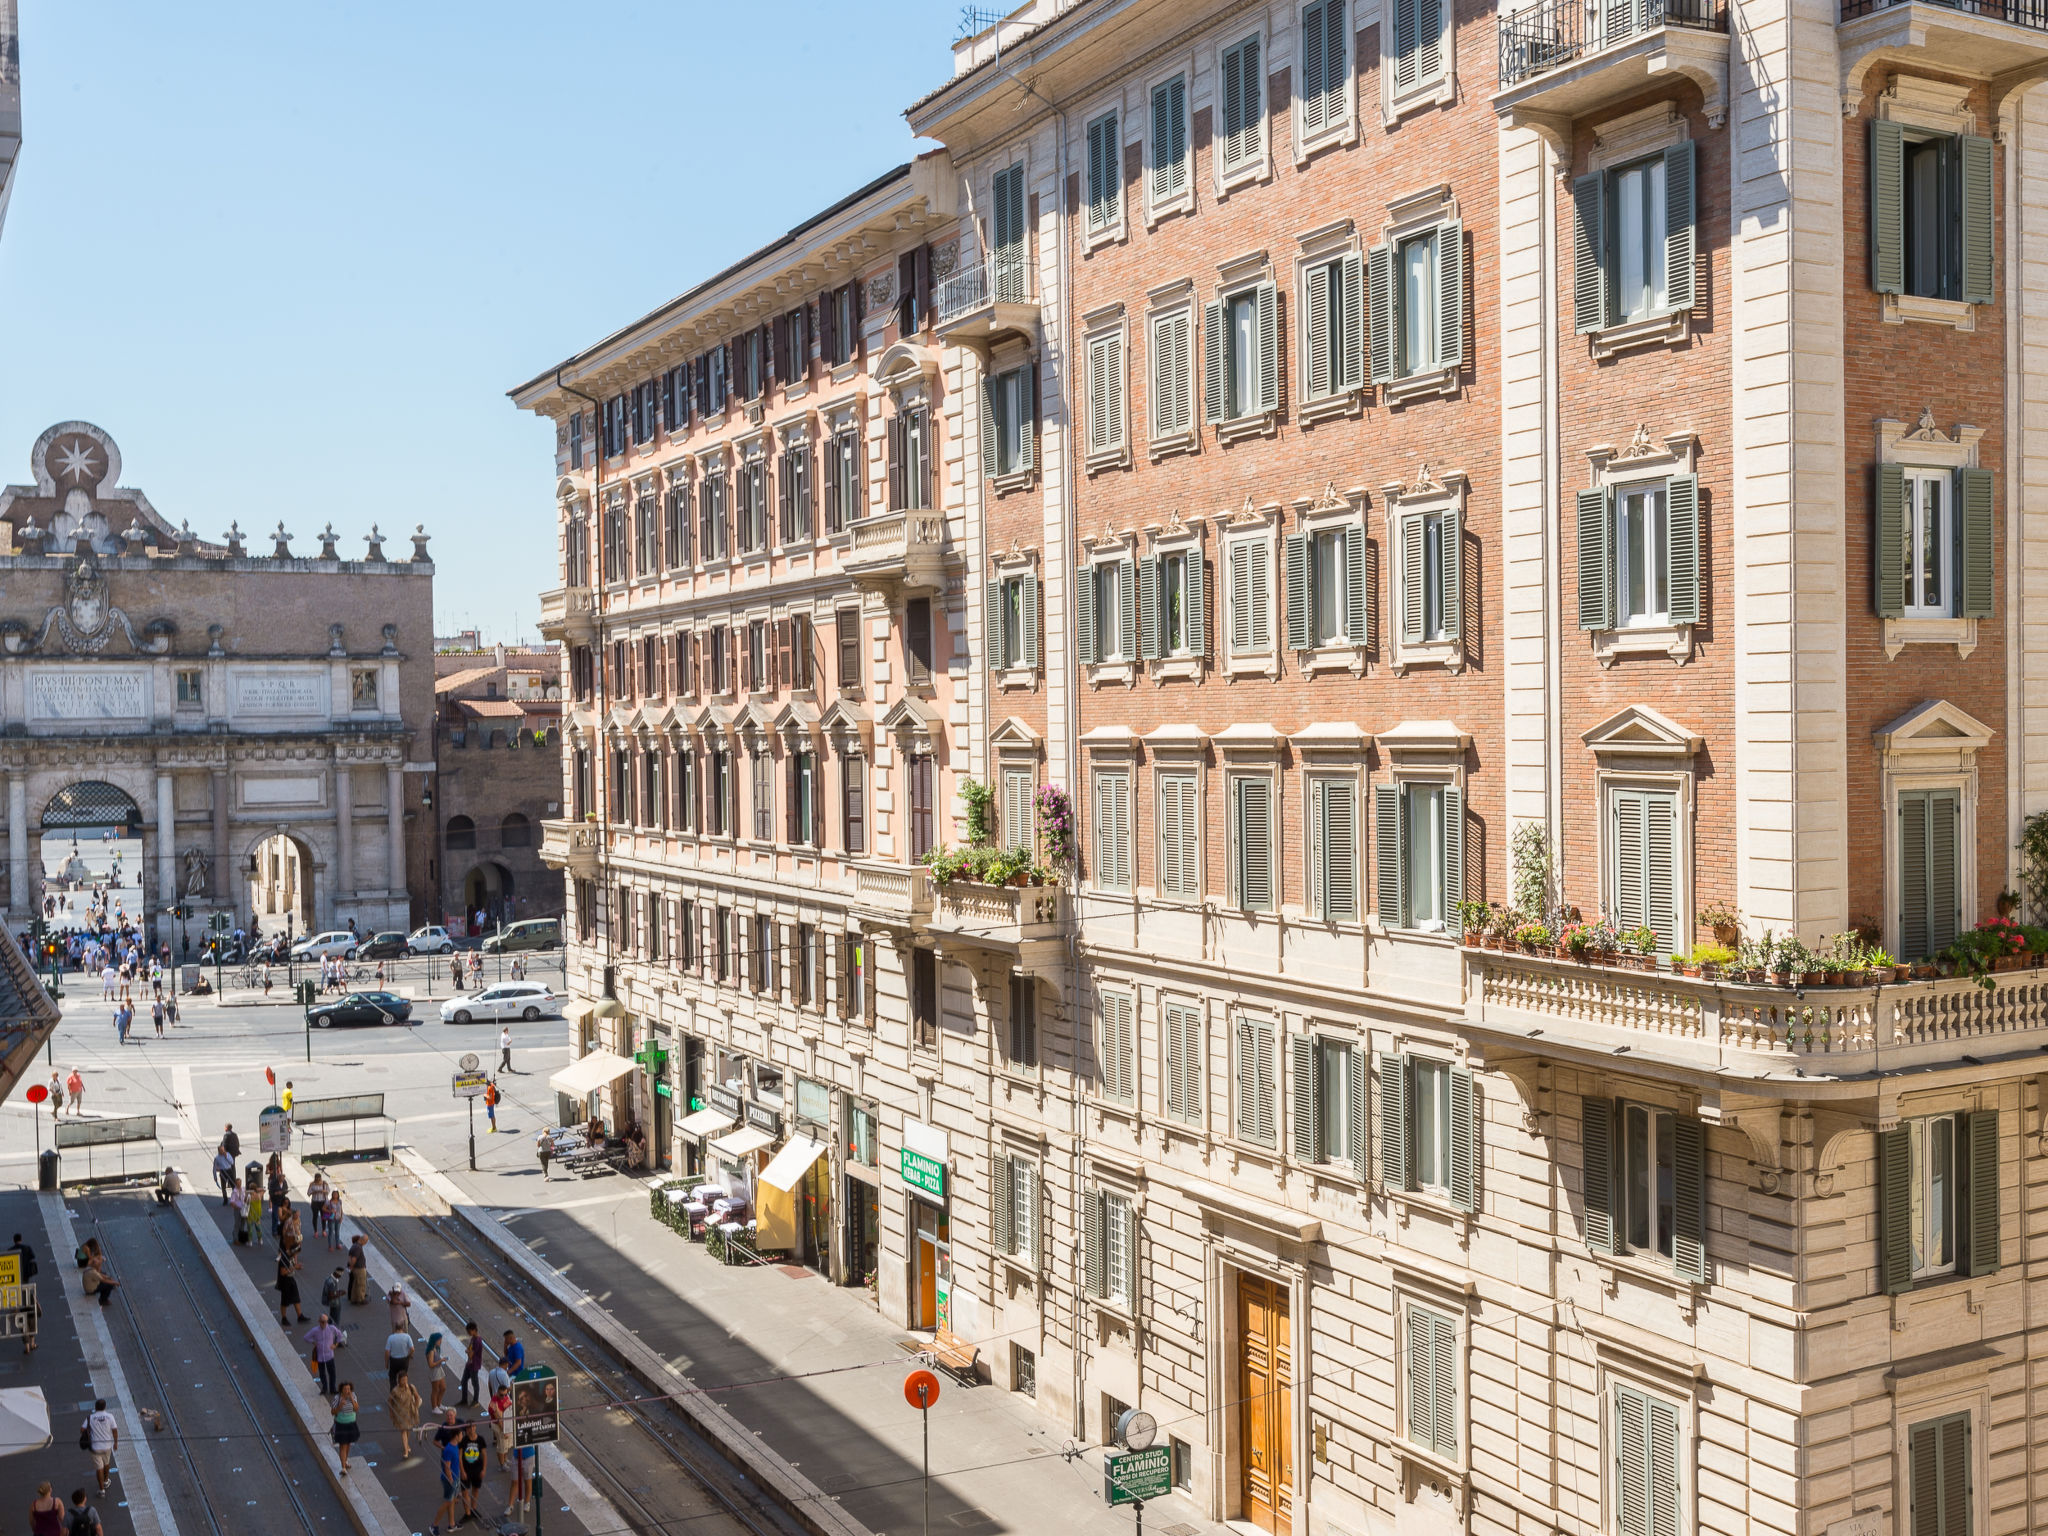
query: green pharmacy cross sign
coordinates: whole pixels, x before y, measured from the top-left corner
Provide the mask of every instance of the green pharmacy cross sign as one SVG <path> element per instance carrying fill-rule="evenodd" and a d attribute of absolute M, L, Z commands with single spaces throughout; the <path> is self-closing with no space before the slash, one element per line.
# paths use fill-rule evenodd
<path fill-rule="evenodd" d="M 658 1078 L 664 1069 L 670 1053 L 661 1047 L 654 1038 L 650 1037 L 643 1044 L 642 1048 L 632 1058 L 640 1064 L 645 1072 Z"/>

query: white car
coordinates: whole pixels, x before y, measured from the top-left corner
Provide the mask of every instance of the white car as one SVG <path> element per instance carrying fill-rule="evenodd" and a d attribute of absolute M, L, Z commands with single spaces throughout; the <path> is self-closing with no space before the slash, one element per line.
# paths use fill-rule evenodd
<path fill-rule="evenodd" d="M 478 993 L 449 999 L 441 1005 L 440 1014 L 443 1022 L 465 1024 L 473 1021 L 518 1019 L 532 1021 L 557 1011 L 560 1001 L 544 983 L 516 982 L 489 987 Z"/>
<path fill-rule="evenodd" d="M 444 927 L 429 925 L 416 930 L 407 938 L 408 951 L 413 954 L 444 954 L 453 953 L 456 947 L 455 942 Z"/>
<path fill-rule="evenodd" d="M 356 956 L 359 940 L 356 934 L 347 930 L 336 930 L 312 936 L 295 945 L 291 952 L 293 958 L 303 960 L 318 960 L 336 957 L 353 960 Z"/>

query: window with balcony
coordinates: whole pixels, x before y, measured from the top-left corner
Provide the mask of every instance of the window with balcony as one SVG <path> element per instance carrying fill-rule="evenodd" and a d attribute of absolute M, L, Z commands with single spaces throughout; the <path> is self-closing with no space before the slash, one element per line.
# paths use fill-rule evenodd
<path fill-rule="evenodd" d="M 1463 804 L 1461 788 L 1451 783 L 1414 780 L 1374 786 L 1376 890 L 1379 922 L 1387 928 L 1442 933 L 1463 894 Z"/>
<path fill-rule="evenodd" d="M 1276 1095 L 1276 1027 L 1271 1020 L 1241 1014 L 1234 1021 L 1234 1134 L 1238 1139 L 1273 1150 L 1278 1150 Z"/>
<path fill-rule="evenodd" d="M 1871 122 L 1870 207 L 1872 286 L 1883 294 L 1987 305 L 1993 301 L 1995 162 L 1994 141 L 1972 135 L 1943 134 L 1882 118 Z"/>
<path fill-rule="evenodd" d="M 1669 1263 L 1677 1276 L 1702 1284 L 1706 1278 L 1705 1239 L 1706 1132 L 1699 1121 L 1653 1105 L 1588 1097 L 1583 1102 L 1583 1145 L 1587 1244 L 1597 1252 L 1628 1254 Z"/>
<path fill-rule="evenodd" d="M 1024 179 L 1026 167 L 1019 161 L 996 173 L 992 186 L 991 274 L 994 299 L 999 302 L 1025 302 L 1029 295 Z"/>
<path fill-rule="evenodd" d="M 1647 321 L 1691 309 L 1695 301 L 1697 214 L 1695 191 L 1696 146 L 1688 140 L 1620 166 L 1591 172 L 1574 180 L 1574 325 L 1580 334 Z"/>
<path fill-rule="evenodd" d="M 987 473 L 996 478 L 1026 474 L 1033 468 L 1036 426 L 1035 368 L 1028 364 L 987 378 L 983 388 L 982 447 Z"/>
<path fill-rule="evenodd" d="M 1079 567 L 1076 586 L 1076 642 L 1080 661 L 1085 665 L 1128 662 L 1137 654 L 1135 572 L 1131 561 L 1119 558 L 1102 560 Z"/>
<path fill-rule="evenodd" d="M 930 413 L 925 406 L 919 405 L 900 410 L 890 421 L 888 427 L 888 475 L 891 511 L 924 510 L 932 506 Z"/>
<path fill-rule="evenodd" d="M 1902 790 L 1898 796 L 1898 824 L 1899 956 L 1913 961 L 1939 952 L 1953 942 L 1962 925 L 1961 835 L 1962 813 L 1960 790 L 1945 788 Z"/>
<path fill-rule="evenodd" d="M 1204 321 L 1205 411 L 1208 422 L 1215 426 L 1265 416 L 1278 410 L 1279 380 L 1277 291 L 1273 283 L 1263 282 L 1229 293 L 1205 306 Z"/>
<path fill-rule="evenodd" d="M 1608 901 L 1617 927 L 1625 932 L 1643 926 L 1655 932 L 1658 953 L 1673 953 L 1684 925 L 1679 920 L 1681 857 L 1679 799 L 1675 792 L 1612 787 L 1607 792 Z"/>
<path fill-rule="evenodd" d="M 1027 572 L 989 582 L 986 590 L 985 619 L 990 669 L 997 672 L 1035 670 L 1039 664 L 1038 610 L 1040 606 L 1037 575 Z"/>
<path fill-rule="evenodd" d="M 1138 563 L 1139 655 L 1148 660 L 1207 656 L 1209 647 L 1206 613 L 1205 562 L 1200 549 L 1189 549 L 1148 557 Z"/>

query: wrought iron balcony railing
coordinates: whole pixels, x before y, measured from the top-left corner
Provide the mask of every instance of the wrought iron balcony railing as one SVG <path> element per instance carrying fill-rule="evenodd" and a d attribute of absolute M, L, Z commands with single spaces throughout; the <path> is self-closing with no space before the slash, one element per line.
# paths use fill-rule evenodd
<path fill-rule="evenodd" d="M 1565 66 L 1623 41 L 1667 26 L 1726 33 L 1728 24 L 1724 0 L 1620 0 L 1616 3 L 1588 4 L 1586 0 L 1539 0 L 1536 4 L 1499 18 L 1500 87 L 1510 87 L 1526 79 Z M 1843 0 L 1845 19 L 1858 0 Z"/>

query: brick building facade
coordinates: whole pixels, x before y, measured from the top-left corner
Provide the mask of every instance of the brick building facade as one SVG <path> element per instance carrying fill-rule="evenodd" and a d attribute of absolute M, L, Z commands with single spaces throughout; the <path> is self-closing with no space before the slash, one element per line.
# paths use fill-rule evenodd
<path fill-rule="evenodd" d="M 485 927 L 562 914 L 565 899 L 560 878 L 541 862 L 541 824 L 561 816 L 562 659 L 556 646 L 512 651 L 501 645 L 490 651 L 439 649 L 436 655 L 435 877 L 441 921 L 471 926 L 482 911 Z"/>
<path fill-rule="evenodd" d="M 2019 621 L 2040 555 L 2045 43 L 2026 15 L 1854 1 L 1835 9 L 1734 1 L 1595 13 L 1557 0 L 1501 15 L 1492 8 L 1038 2 L 962 41 L 953 79 L 908 112 L 946 151 L 921 162 L 944 451 L 947 835 L 1076 859 L 1053 887 L 912 875 L 909 906 L 882 914 L 823 856 L 820 912 L 847 933 L 887 934 L 872 1041 L 840 1025 L 738 1023 L 759 1005 L 684 954 L 678 994 L 716 1017 L 692 1030 L 817 1080 L 813 1103 L 879 1119 L 879 1306 L 908 1327 L 942 1322 L 1067 1432 L 1107 1440 L 1125 1407 L 1144 1407 L 1170 1442 L 1176 1478 L 1210 1514 L 1275 1531 L 1954 1532 L 2037 1526 L 2035 1360 L 2048 1348 L 2024 1310 L 2042 1182 L 2047 987 L 2019 974 L 1835 984 L 1821 957 L 1801 987 L 1686 972 L 1709 914 L 1820 953 L 1848 931 L 1908 962 L 1986 919 L 2027 873 L 2017 849 L 2026 816 L 2048 810 L 2048 755 L 2033 694 L 2041 643 Z M 1650 967 L 1460 943 L 1462 900 L 1647 931 Z M 667 311 L 575 363 L 601 401 L 650 374 L 646 352 L 610 363 L 671 322 Z M 634 577 L 550 597 L 563 629 L 609 644 L 603 604 L 635 601 Z M 626 836 L 600 817 L 550 830 L 561 859 L 593 872 Z M 589 409 L 545 377 L 518 394 L 565 425 Z M 737 316 L 830 288 L 811 270 Z M 772 855 L 780 891 L 813 878 L 790 849 Z M 819 1126 L 858 1146 L 874 1118 Z"/>

